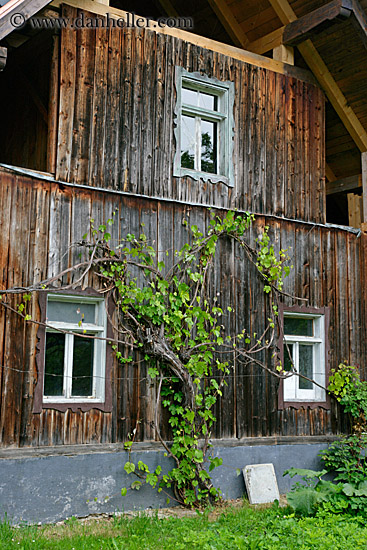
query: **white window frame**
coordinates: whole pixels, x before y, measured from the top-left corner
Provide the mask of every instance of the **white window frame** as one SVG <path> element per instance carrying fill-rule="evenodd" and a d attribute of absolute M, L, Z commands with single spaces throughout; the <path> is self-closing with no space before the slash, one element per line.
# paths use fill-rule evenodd
<path fill-rule="evenodd" d="M 196 180 L 210 181 L 211 183 L 222 182 L 233 188 L 233 146 L 234 124 L 233 114 L 234 94 L 234 83 L 229 81 L 224 82 L 196 73 L 190 73 L 181 67 L 176 67 L 176 82 L 177 100 L 175 113 L 177 121 L 175 130 L 176 146 L 176 151 L 174 165 L 174 177 L 189 176 Z M 217 123 L 217 173 L 201 172 L 201 135 L 200 124 L 201 120 Z M 195 117 L 196 138 L 195 165 L 198 169 L 192 169 L 181 166 L 181 128 L 183 115 Z M 189 104 L 182 103 L 182 87 L 216 96 L 218 110 L 210 110 Z"/>
<path fill-rule="evenodd" d="M 47 299 L 47 306 L 50 301 L 59 302 L 75 303 L 81 306 L 81 313 L 83 304 L 95 304 L 95 323 L 71 323 L 60 321 L 47 321 L 46 338 L 48 333 L 57 332 L 60 330 L 76 333 L 94 335 L 102 339 L 94 339 L 92 396 L 72 396 L 73 345 L 74 339 L 74 334 L 65 334 L 64 368 L 63 377 L 63 396 L 47 396 L 44 392 L 44 381 L 43 382 L 43 403 L 50 403 L 103 403 L 105 399 L 106 350 L 107 322 L 107 318 L 104 298 L 69 295 L 48 294 Z M 45 341 L 44 360 L 44 380 L 46 375 L 46 343 Z"/>
<path fill-rule="evenodd" d="M 287 318 L 312 319 L 314 322 L 314 336 L 301 336 L 284 334 L 284 344 L 293 344 L 293 349 L 292 358 L 294 365 L 295 371 L 299 373 L 299 345 L 302 344 L 312 346 L 313 352 L 313 373 L 311 378 L 320 385 L 325 387 L 326 381 L 325 339 L 325 315 L 321 314 L 312 314 L 289 312 L 283 311 L 283 321 Z M 299 389 L 300 376 L 294 375 L 283 380 L 283 396 L 284 402 L 323 402 L 327 399 L 325 390 L 314 384 L 312 389 Z M 288 353 L 285 346 L 284 354 Z"/>

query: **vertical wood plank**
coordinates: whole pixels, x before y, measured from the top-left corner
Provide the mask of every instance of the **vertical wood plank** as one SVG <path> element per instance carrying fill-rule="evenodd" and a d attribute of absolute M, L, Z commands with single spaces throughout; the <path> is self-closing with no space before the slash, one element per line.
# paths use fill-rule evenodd
<path fill-rule="evenodd" d="M 108 134 L 109 124 L 106 124 L 107 110 L 107 92 L 108 58 L 108 46 L 109 32 L 107 28 L 96 28 L 95 64 L 93 86 L 92 120 L 90 132 L 89 165 L 88 181 L 91 186 L 98 187 L 103 187 L 104 183 L 103 177 L 104 173 L 105 149 L 106 134 Z"/>
<path fill-rule="evenodd" d="M 76 54 L 76 61 L 74 117 L 72 141 L 72 149 L 70 167 L 70 181 L 77 183 L 85 184 L 89 183 L 88 179 L 89 171 L 89 163 L 95 159 L 90 159 L 90 143 L 93 119 L 92 109 L 94 90 L 95 56 L 96 42 L 96 30 L 89 28 L 81 28 L 73 32 L 77 35 Z M 86 16 L 92 17 L 93 15 L 88 12 L 84 12 Z M 99 89 L 95 91 L 98 93 Z"/>
<path fill-rule="evenodd" d="M 29 258 L 27 269 L 27 277 L 26 279 L 28 284 L 36 284 L 45 279 L 47 274 L 47 263 L 44 258 L 47 258 L 48 238 L 50 193 L 48 185 L 40 185 L 35 188 L 31 188 L 31 195 L 30 210 L 32 214 L 30 221 Z M 37 428 L 34 422 L 35 416 L 32 411 L 35 384 L 34 383 L 38 376 L 35 359 L 37 351 L 36 345 L 38 341 L 37 337 L 38 327 L 36 324 L 30 323 L 26 325 L 25 336 L 25 368 L 20 430 L 20 445 L 30 445 L 35 436 L 35 432 Z M 38 300 L 38 293 L 32 293 L 30 304 L 32 319 L 40 319 L 40 314 Z"/>
<path fill-rule="evenodd" d="M 76 77 L 77 34 L 74 29 L 68 27 L 61 30 L 60 79 L 59 125 L 58 130 L 58 143 L 56 173 L 56 179 L 63 181 L 70 181 L 70 176 L 72 145 L 74 117 Z M 62 15 L 71 19 L 76 17 L 77 13 L 77 9 L 64 5 Z"/>
<path fill-rule="evenodd" d="M 104 185 L 109 188 L 118 188 L 118 184 L 120 168 L 118 161 L 119 156 L 118 153 L 120 145 L 119 141 L 120 137 L 120 110 L 122 89 L 121 88 L 121 59 L 122 37 L 122 29 L 110 27 L 109 32 L 108 67 L 107 101 L 106 118 L 109 122 L 109 126 L 106 130 L 104 165 L 104 178 L 103 176 Z"/>
<path fill-rule="evenodd" d="M 361 152 L 362 175 L 362 183 L 363 203 L 363 222 L 367 224 L 367 152 L 363 152 L 362 154 Z"/>
<path fill-rule="evenodd" d="M 60 57 L 59 53 L 60 45 L 60 37 L 54 34 L 51 57 L 50 82 L 49 100 L 48 109 L 48 125 L 47 148 L 47 171 L 55 175 L 56 167 L 57 137 L 59 106 L 59 88 L 60 80 L 59 67 Z"/>
<path fill-rule="evenodd" d="M 15 313 L 7 311 L 4 339 L 3 365 L 5 372 L 3 378 L 1 411 L 0 420 L 0 432 L 2 441 L 7 445 L 14 445 L 19 446 L 24 369 L 26 368 L 25 347 L 25 321 Z M 29 253 L 30 193 L 30 188 L 22 185 L 22 178 L 15 177 L 12 192 L 12 210 L 10 222 L 8 268 L 7 281 L 8 288 L 15 286 L 26 286 L 26 269 Z M 8 297 L 7 303 L 16 310 L 21 300 L 21 296 L 15 294 Z"/>
<path fill-rule="evenodd" d="M 286 128 L 287 170 L 287 176 L 285 194 L 284 215 L 289 218 L 295 218 L 297 195 L 297 189 L 295 173 L 296 171 L 295 159 L 296 139 L 296 98 L 295 93 L 296 81 L 293 79 L 288 79 L 286 83 Z"/>

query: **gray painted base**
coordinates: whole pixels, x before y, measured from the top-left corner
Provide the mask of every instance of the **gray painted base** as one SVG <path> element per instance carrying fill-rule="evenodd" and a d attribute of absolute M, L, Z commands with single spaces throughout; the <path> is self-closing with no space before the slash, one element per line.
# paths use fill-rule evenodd
<path fill-rule="evenodd" d="M 48 452 L 42 449 L 3 451 L 0 455 L 0 516 L 6 516 L 11 522 L 44 523 L 53 522 L 73 516 L 83 517 L 92 514 L 109 513 L 132 510 L 167 507 L 167 496 L 149 487 L 144 487 L 139 491 L 129 490 L 127 496 L 121 497 L 121 488 L 130 486 L 135 476 L 127 476 L 124 470 L 124 465 L 128 458 L 127 453 L 118 446 L 106 446 L 94 447 L 77 446 L 70 448 L 49 448 Z M 225 498 L 230 499 L 242 497 L 245 493 L 243 475 L 238 476 L 235 470 L 244 468 L 247 464 L 273 463 L 280 493 L 286 493 L 295 481 L 283 476 L 283 471 L 293 466 L 314 469 L 321 467 L 317 453 L 328 445 L 319 440 L 317 443 L 277 444 L 250 445 L 233 441 L 231 443 L 216 441 L 211 453 L 223 458 L 223 465 L 213 471 L 213 480 L 215 485 L 220 487 Z M 132 461 L 142 460 L 153 470 L 160 463 L 164 471 L 169 465 L 169 461 L 155 445 L 140 445 L 140 449 L 132 453 Z"/>

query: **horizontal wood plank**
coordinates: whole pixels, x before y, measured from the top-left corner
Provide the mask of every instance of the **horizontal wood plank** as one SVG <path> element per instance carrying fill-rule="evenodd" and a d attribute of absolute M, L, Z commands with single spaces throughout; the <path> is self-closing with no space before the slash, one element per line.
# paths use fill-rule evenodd
<path fill-rule="evenodd" d="M 354 190 L 362 186 L 362 175 L 356 175 L 352 176 L 327 182 L 326 187 L 326 194 L 329 195 L 342 192 L 346 192 Z"/>

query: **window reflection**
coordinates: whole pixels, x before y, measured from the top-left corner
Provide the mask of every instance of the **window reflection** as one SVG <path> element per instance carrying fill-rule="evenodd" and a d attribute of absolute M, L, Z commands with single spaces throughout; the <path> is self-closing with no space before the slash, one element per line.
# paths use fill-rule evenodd
<path fill-rule="evenodd" d="M 201 171 L 212 173 L 217 173 L 217 157 L 216 153 L 217 147 L 216 148 L 217 141 L 216 137 L 217 129 L 217 124 L 215 123 L 202 120 L 201 123 Z"/>
<path fill-rule="evenodd" d="M 196 142 L 195 129 L 195 118 L 187 116 L 182 116 L 181 135 L 181 166 L 185 168 L 195 169 L 195 146 Z"/>

